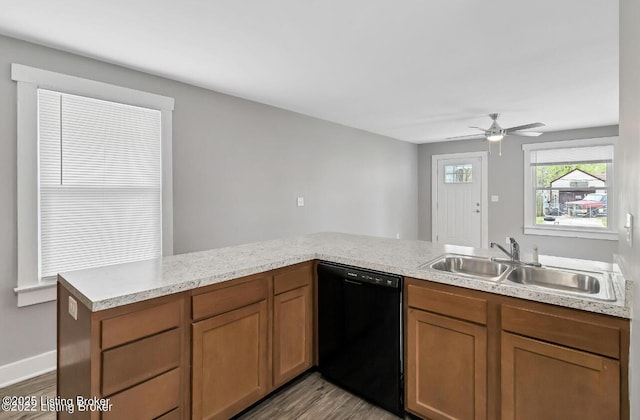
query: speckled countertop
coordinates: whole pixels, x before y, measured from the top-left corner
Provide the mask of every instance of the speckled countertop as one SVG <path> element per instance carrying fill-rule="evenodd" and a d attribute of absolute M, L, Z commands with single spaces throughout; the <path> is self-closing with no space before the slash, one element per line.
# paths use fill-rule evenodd
<path fill-rule="evenodd" d="M 71 272 L 61 274 L 60 282 L 75 296 L 94 312 L 217 283 L 314 259 L 329 261 L 488 292 L 626 318 L 630 317 L 631 284 L 623 278 L 614 264 L 592 261 L 545 256 L 539 256 L 542 265 L 574 269 L 605 272 L 611 274 L 617 300 L 613 302 L 600 301 L 572 296 L 548 290 L 519 285 L 509 282 L 494 282 L 466 277 L 426 268 L 417 268 L 445 253 L 451 253 L 491 257 L 505 257 L 500 251 L 494 250 L 435 244 L 430 242 L 393 239 L 337 233 L 318 233 L 178 255 L 158 259 Z M 525 253 L 523 260 L 528 260 Z"/>

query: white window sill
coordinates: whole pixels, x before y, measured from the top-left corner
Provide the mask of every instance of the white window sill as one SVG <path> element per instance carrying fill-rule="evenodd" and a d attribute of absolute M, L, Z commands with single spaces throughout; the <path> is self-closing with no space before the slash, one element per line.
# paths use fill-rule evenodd
<path fill-rule="evenodd" d="M 33 285 L 17 287 L 14 290 L 18 297 L 17 306 L 22 307 L 57 300 L 57 294 L 57 280 L 50 280 L 48 281 L 44 281 Z"/>
<path fill-rule="evenodd" d="M 525 234 L 575 238 L 594 239 L 617 241 L 619 236 L 617 232 L 602 230 L 574 229 L 570 229 L 565 227 L 561 228 L 554 228 L 546 226 L 525 226 L 524 229 Z"/>

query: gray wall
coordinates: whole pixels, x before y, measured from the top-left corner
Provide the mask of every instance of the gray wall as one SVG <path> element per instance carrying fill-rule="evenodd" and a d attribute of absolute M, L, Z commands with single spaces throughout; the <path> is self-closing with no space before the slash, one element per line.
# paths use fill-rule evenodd
<path fill-rule="evenodd" d="M 623 233 L 624 215 L 628 212 L 634 215 L 633 247 L 628 246 L 624 233 L 620 235 L 618 252 L 626 275 L 634 281 L 631 336 L 630 363 L 630 373 L 631 419 L 640 419 L 640 319 L 638 315 L 640 311 L 640 187 L 638 183 L 640 179 L 640 27 L 637 20 L 640 15 L 640 2 L 633 0 L 621 0 L 620 5 L 620 145 L 621 164 L 618 169 L 622 175 L 617 178 L 621 180 L 619 193 L 620 207 L 620 219 L 619 228 Z"/>
<path fill-rule="evenodd" d="M 201 93 L 181 102 L 176 93 L 176 108 L 199 119 L 181 122 L 176 115 L 174 128 L 176 133 L 191 133 L 188 138 L 174 134 L 174 195 L 176 252 L 183 252 L 285 236 L 298 233 L 329 230 L 394 237 L 399 233 L 401 238 L 417 239 L 417 146 L 258 104 L 211 93 Z M 296 207 L 296 196 L 305 196 L 305 207 Z"/>
<path fill-rule="evenodd" d="M 547 133 L 537 138 L 509 137 L 502 141 L 502 156 L 498 156 L 497 145 L 493 145 L 488 164 L 488 194 L 499 196 L 499 202 L 488 202 L 489 241 L 503 244 L 505 236 L 512 236 L 521 244 L 523 253 L 530 253 L 534 245 L 538 245 L 540 254 L 611 261 L 618 245 L 616 241 L 565 238 L 523 234 L 523 200 L 524 168 L 522 144 L 527 143 L 614 136 L 619 132 L 617 126 L 604 127 Z M 419 203 L 419 239 L 431 241 L 431 163 L 432 155 L 488 150 L 488 141 L 476 140 L 453 141 L 420 145 L 418 149 Z"/>
<path fill-rule="evenodd" d="M 278 109 L 17 40 L 0 36 L 0 254 L 0 365 L 55 349 L 55 303 L 47 303 L 18 309 L 13 289 L 16 283 L 16 87 L 10 79 L 10 66 L 13 62 L 174 97 L 176 101 L 173 123 L 174 233 L 175 252 L 179 253 L 310 232 L 330 230 L 357 233 L 415 239 L 417 230 L 417 146 Z M 296 207 L 297 195 L 305 196 L 305 207 Z"/>

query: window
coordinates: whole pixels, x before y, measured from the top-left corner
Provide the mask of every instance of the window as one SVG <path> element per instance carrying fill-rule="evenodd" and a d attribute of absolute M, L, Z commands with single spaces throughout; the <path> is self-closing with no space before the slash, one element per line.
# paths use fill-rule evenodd
<path fill-rule="evenodd" d="M 55 275 L 60 272 L 149 259 L 172 254 L 171 147 L 171 113 L 174 99 L 14 64 L 11 77 L 18 82 L 18 280 L 17 285 L 18 307 L 55 299 Z"/>
<path fill-rule="evenodd" d="M 473 180 L 472 175 L 472 164 L 462 164 L 458 165 L 444 165 L 444 176 L 445 174 L 444 183 L 472 183 Z"/>
<path fill-rule="evenodd" d="M 60 272 L 161 257 L 161 127 L 159 111 L 45 90 L 38 90 L 39 198 L 40 253 L 39 270 L 40 279 L 54 278 Z"/>
<path fill-rule="evenodd" d="M 617 240 L 617 234 L 612 227 L 616 225 L 612 221 L 614 204 L 611 199 L 614 186 L 613 172 L 616 138 L 595 139 L 554 142 L 523 145 L 525 160 L 525 233 L 562 236 Z"/>

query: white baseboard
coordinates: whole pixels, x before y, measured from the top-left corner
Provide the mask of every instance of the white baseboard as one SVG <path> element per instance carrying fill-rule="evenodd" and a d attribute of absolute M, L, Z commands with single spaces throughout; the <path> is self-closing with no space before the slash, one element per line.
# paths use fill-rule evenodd
<path fill-rule="evenodd" d="M 48 352 L 7 364 L 0 367 L 0 388 L 8 386 L 40 375 L 52 371 L 56 369 L 56 349 Z"/>

